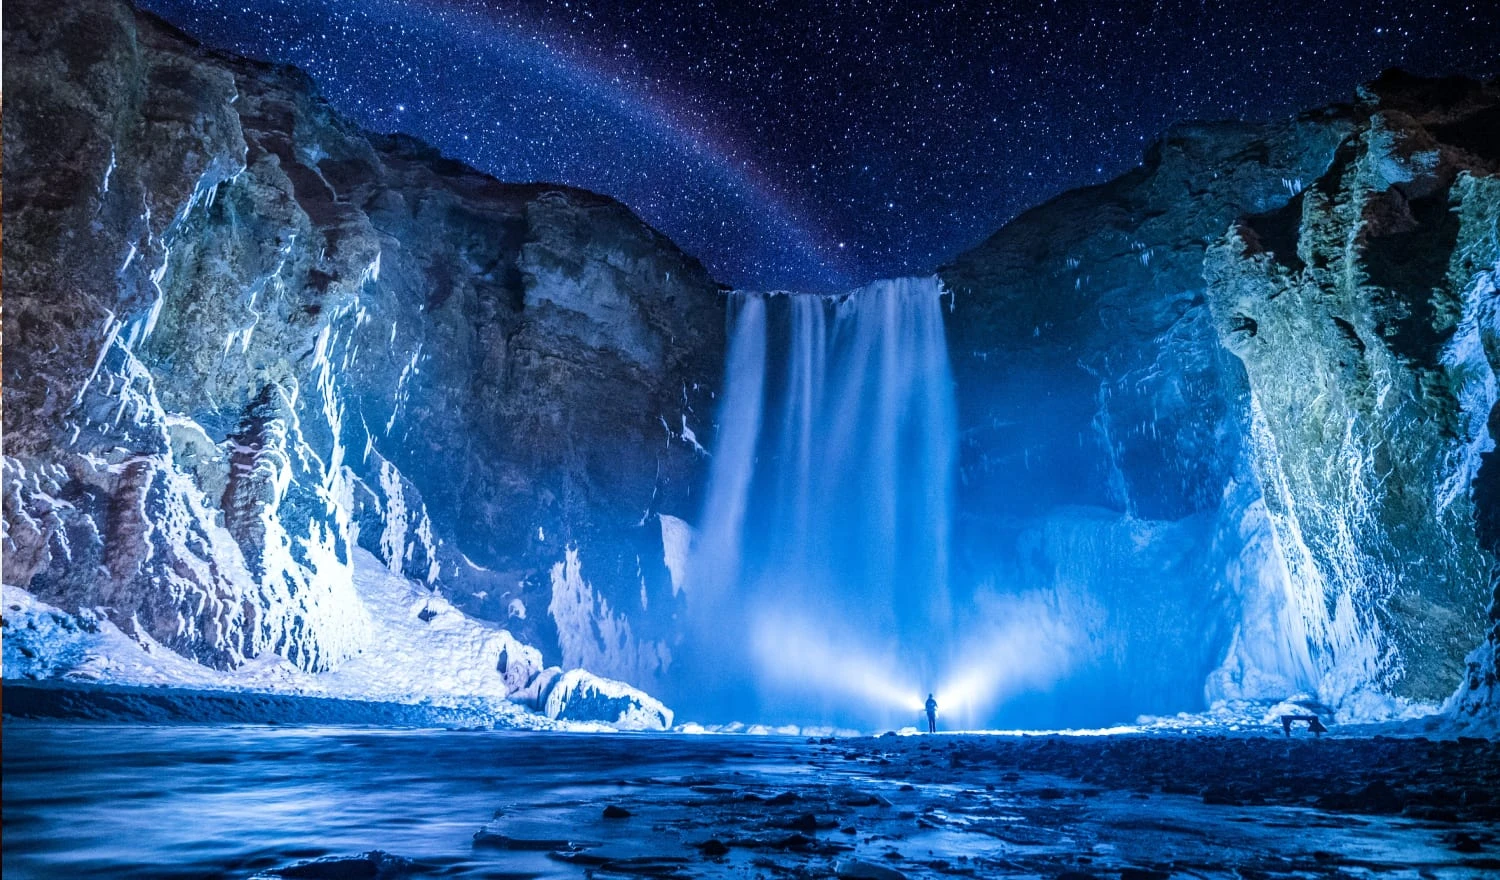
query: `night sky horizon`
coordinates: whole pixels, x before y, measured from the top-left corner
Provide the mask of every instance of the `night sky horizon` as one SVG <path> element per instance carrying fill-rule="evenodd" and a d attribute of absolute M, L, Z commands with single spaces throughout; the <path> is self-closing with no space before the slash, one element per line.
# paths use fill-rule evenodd
<path fill-rule="evenodd" d="M 616 197 L 703 262 L 718 280 L 747 289 L 833 290 L 884 277 L 924 273 L 980 241 L 1017 214 L 1066 190 L 1110 180 L 1138 164 L 1147 145 L 1174 123 L 1190 120 L 1270 120 L 1352 97 L 1357 85 L 1394 66 L 1419 74 L 1500 75 L 1500 4 L 1491 2 L 1307 4 L 1291 10 L 1208 2 L 893 5 L 867 2 L 796 4 L 712 2 L 644 7 L 590 0 L 238 0 L 145 0 L 142 4 L 211 46 L 303 68 L 335 106 L 372 130 L 412 134 L 502 180 L 565 183 Z"/>

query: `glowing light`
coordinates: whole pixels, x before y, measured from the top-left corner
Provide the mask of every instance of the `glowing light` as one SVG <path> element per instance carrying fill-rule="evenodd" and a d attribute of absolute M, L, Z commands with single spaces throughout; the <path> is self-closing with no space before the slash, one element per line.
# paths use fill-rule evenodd
<path fill-rule="evenodd" d="M 860 647 L 861 639 L 851 634 L 832 631 L 829 627 L 781 614 L 766 613 L 756 619 L 752 636 L 755 658 L 768 679 L 812 692 L 844 694 L 876 705 L 903 712 L 920 712 L 923 707 L 925 693 L 904 671 L 892 651 L 871 651 Z"/>
<path fill-rule="evenodd" d="M 1041 598 L 1033 596 L 992 601 L 984 618 L 991 623 L 983 631 L 972 636 L 958 653 L 952 672 L 935 693 L 940 709 L 957 718 L 973 719 L 991 711 L 1007 698 L 1028 689 L 1047 687 L 1063 676 L 1070 667 L 1077 648 L 1078 635 L 1065 624 L 1061 616 Z"/>

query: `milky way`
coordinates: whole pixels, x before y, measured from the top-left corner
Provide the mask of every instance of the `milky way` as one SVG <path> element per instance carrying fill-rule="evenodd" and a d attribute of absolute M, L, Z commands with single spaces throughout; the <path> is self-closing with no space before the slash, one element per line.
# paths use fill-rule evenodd
<path fill-rule="evenodd" d="M 147 0 L 145 5 L 211 45 L 304 68 L 333 103 L 373 130 L 408 132 L 505 181 L 555 181 L 616 196 L 707 264 L 716 278 L 741 287 L 833 290 L 874 278 L 929 271 L 1018 213 L 1065 189 L 1107 180 L 1138 163 L 1146 145 L 1173 122 L 1191 119 L 1269 119 L 1352 96 L 1357 85 L 1393 65 L 1421 73 L 1500 74 L 1500 2 L 1272 3 L 1241 2 L 902 4 L 889 2 L 624 4 L 574 0 L 428 0 L 419 3 L 388 0 Z"/>

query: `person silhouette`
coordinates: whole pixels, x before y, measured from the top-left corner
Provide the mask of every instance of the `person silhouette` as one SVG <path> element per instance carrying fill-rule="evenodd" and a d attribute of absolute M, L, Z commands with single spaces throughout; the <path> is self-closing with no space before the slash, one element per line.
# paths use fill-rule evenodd
<path fill-rule="evenodd" d="M 937 704 L 933 695 L 930 693 L 927 698 L 925 705 L 925 709 L 928 721 L 928 725 L 929 733 L 935 733 L 936 729 L 936 716 Z"/>

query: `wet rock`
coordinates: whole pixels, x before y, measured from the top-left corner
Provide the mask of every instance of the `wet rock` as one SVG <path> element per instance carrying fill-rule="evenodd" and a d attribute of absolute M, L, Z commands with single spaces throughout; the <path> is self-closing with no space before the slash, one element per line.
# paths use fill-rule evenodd
<path fill-rule="evenodd" d="M 729 851 L 729 847 L 721 841 L 715 838 L 711 838 L 696 846 L 705 857 L 712 858 L 716 858 L 726 855 Z"/>
<path fill-rule="evenodd" d="M 1456 810 L 1444 807 L 1407 803 L 1402 811 L 1402 815 L 1415 819 L 1419 819 L 1434 822 L 1453 823 L 1460 820 Z"/>
<path fill-rule="evenodd" d="M 1362 89 L 1354 102 L 1267 125 L 1182 125 L 1153 145 L 1141 167 L 1104 185 L 1065 194 L 1023 214 L 940 272 L 954 297 L 947 323 L 962 433 L 957 544 L 978 553 L 973 570 L 1036 566 L 1021 576 L 1045 583 L 1052 568 L 1078 564 L 1073 547 L 1090 545 L 1100 572 L 1081 579 L 1137 583 L 1127 595 L 1090 591 L 1085 600 L 1107 610 L 1110 659 L 1090 672 L 1112 681 L 1112 699 L 1088 701 L 1100 722 L 1162 692 L 1201 696 L 1208 673 L 1208 699 L 1279 698 L 1317 682 L 1324 701 L 1354 700 L 1360 688 L 1438 703 L 1460 686 L 1462 712 L 1489 719 L 1500 696 L 1500 621 L 1491 576 L 1500 542 L 1500 481 L 1472 450 L 1489 447 L 1496 343 L 1491 301 L 1500 257 L 1492 234 L 1500 203 L 1492 123 L 1500 98 L 1493 83 L 1420 79 L 1393 72 Z M 1237 584 L 1221 605 L 1204 599 L 1204 572 L 1212 583 Z M 1284 605 L 1292 595 L 1322 597 L 1299 612 Z M 1196 574 L 1172 583 L 1160 573 L 1173 565 Z M 1334 644 L 1353 626 L 1369 644 Z M 1252 642 L 1237 625 L 1251 619 L 1264 632 Z M 1306 640 L 1311 656 L 1279 648 Z"/>
<path fill-rule="evenodd" d="M 672 878 L 689 876 L 686 872 L 690 860 L 671 856 L 619 856 L 598 852 L 550 852 L 547 856 L 553 860 L 599 870 L 606 873 L 649 877 Z"/>
<path fill-rule="evenodd" d="M 532 852 L 577 852 L 586 846 L 565 839 L 527 838 L 513 837 L 486 829 L 482 829 L 475 834 L 473 840 L 475 846 L 513 851 Z"/>
<path fill-rule="evenodd" d="M 1227 786 L 1221 785 L 1212 785 L 1202 791 L 1201 795 L 1203 803 L 1210 805 L 1241 806 L 1243 802 L 1239 792 Z"/>
<path fill-rule="evenodd" d="M 361 855 L 350 857 L 331 856 L 269 871 L 270 876 L 300 880 L 381 880 L 408 876 L 416 872 L 419 866 L 411 860 L 379 851 L 373 851 Z"/>
<path fill-rule="evenodd" d="M 906 880 L 907 875 L 895 869 L 858 860 L 842 860 L 835 866 L 835 876 L 841 880 Z"/>
<path fill-rule="evenodd" d="M 1401 812 L 1405 804 L 1405 800 L 1402 795 L 1383 780 L 1376 780 L 1358 790 L 1346 793 L 1332 793 L 1318 799 L 1317 804 L 1320 808 L 1336 811 L 1377 814 L 1392 814 Z"/>
<path fill-rule="evenodd" d="M 1491 322 L 1477 318 L 1500 259 L 1488 232 L 1500 214 L 1500 180 L 1486 161 L 1447 139 L 1451 124 L 1492 107 L 1496 98 L 1478 85 L 1460 86 L 1431 108 L 1419 105 L 1427 82 L 1390 74 L 1366 87 L 1356 108 L 1357 131 L 1341 143 L 1327 169 L 1282 211 L 1243 217 L 1206 255 L 1208 298 L 1225 345 L 1244 364 L 1265 430 L 1274 438 L 1275 456 L 1261 446 L 1256 458 L 1273 520 L 1284 533 L 1292 520 L 1328 595 L 1349 595 L 1382 637 L 1357 649 L 1372 659 L 1370 673 L 1403 697 L 1436 702 L 1450 695 L 1465 673 L 1465 654 L 1484 637 L 1494 555 L 1483 509 L 1499 500 L 1478 477 L 1479 462 L 1461 452 L 1469 442 L 1489 442 L 1487 425 L 1494 400 L 1465 391 L 1470 370 L 1491 371 L 1483 351 L 1495 331 Z M 1375 583 L 1400 583 L 1396 593 L 1369 588 Z M 1449 549 L 1436 557 L 1425 551 L 1435 545 Z"/>
<path fill-rule="evenodd" d="M 629 818 L 633 815 L 629 810 L 614 804 L 605 806 L 602 812 L 603 819 L 622 819 Z"/>
<path fill-rule="evenodd" d="M 838 822 L 834 819 L 822 819 L 812 813 L 806 813 L 796 817 L 775 823 L 776 827 L 809 833 L 814 833 L 821 830 L 826 830 L 838 827 Z"/>

